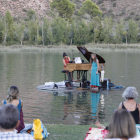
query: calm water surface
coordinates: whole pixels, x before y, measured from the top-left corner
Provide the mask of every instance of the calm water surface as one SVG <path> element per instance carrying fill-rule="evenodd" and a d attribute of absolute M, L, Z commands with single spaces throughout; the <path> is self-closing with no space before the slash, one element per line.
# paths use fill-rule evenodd
<path fill-rule="evenodd" d="M 57 82 L 64 80 L 64 76 L 61 72 L 63 67 L 62 60 L 62 53 L 48 52 L 43 51 L 41 52 L 0 52 L 0 97 L 1 101 L 6 98 L 8 89 L 11 85 L 15 85 L 19 87 L 20 93 L 20 99 L 22 99 L 24 103 L 23 111 L 24 113 L 24 119 L 26 123 L 32 123 L 33 119 L 40 118 L 44 123 L 49 124 L 91 124 L 97 119 L 104 123 L 109 121 L 114 109 L 118 108 L 119 103 L 124 100 L 121 96 L 123 91 L 110 90 L 112 91 L 102 91 L 98 93 L 86 92 L 73 92 L 53 93 L 45 91 L 39 91 L 36 87 L 50 81 Z M 111 79 L 111 82 L 118 85 L 129 86 L 135 86 L 140 93 L 140 52 L 112 52 L 97 52 L 106 60 L 105 69 L 105 77 Z M 80 56 L 85 59 L 80 53 L 74 53 L 73 51 L 69 51 L 68 54 L 71 58 L 78 56 Z M 136 101 L 140 102 L 140 96 Z M 88 72 L 88 79 L 90 79 L 90 75 Z"/>

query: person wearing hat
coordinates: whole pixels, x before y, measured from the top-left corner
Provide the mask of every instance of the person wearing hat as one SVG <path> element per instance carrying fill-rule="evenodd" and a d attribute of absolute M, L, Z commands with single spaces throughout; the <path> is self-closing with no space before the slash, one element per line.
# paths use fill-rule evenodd
<path fill-rule="evenodd" d="M 63 61 L 64 67 L 66 67 L 66 63 L 69 63 L 70 59 L 70 56 L 69 58 L 65 52 L 63 54 Z"/>

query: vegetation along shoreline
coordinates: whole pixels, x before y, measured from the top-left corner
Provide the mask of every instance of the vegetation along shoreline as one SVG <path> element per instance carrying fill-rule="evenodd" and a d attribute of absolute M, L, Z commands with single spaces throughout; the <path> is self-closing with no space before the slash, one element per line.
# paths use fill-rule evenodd
<path fill-rule="evenodd" d="M 24 52 L 33 51 L 40 51 L 44 50 L 47 51 L 51 51 L 55 52 L 55 50 L 58 51 L 60 50 L 61 51 L 66 49 L 68 51 L 73 51 L 78 52 L 77 47 L 76 45 L 48 45 L 49 46 L 35 45 L 29 46 L 25 45 L 19 46 L 21 45 L 12 45 L 10 46 L 0 46 L 0 52 L 18 51 L 26 51 Z M 138 51 L 140 50 L 140 44 L 94 44 L 90 43 L 92 44 L 82 45 L 85 46 L 90 52 L 90 50 L 101 51 L 132 51 L 132 49 L 134 53 L 135 50 Z"/>

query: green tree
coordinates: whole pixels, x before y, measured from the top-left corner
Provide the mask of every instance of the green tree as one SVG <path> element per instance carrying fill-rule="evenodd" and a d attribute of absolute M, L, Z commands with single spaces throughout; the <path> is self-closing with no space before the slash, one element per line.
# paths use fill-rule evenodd
<path fill-rule="evenodd" d="M 127 45 L 127 31 L 124 31 L 123 34 L 125 35 L 126 43 Z"/>
<path fill-rule="evenodd" d="M 115 28 L 116 28 L 115 31 L 115 42 L 118 43 L 122 43 L 123 36 L 124 34 L 124 21 L 122 18 L 119 23 L 116 23 Z"/>
<path fill-rule="evenodd" d="M 139 29 L 138 25 L 134 20 L 130 19 L 128 22 L 129 27 L 128 34 L 127 35 L 130 43 L 136 43 L 137 41 Z"/>
<path fill-rule="evenodd" d="M 101 18 L 102 16 L 102 11 L 100 11 L 98 6 L 90 0 L 87 0 L 82 3 L 82 7 L 80 9 L 80 13 L 83 15 L 88 14 L 92 17 L 91 18 L 98 16 Z"/>
<path fill-rule="evenodd" d="M 97 16 L 95 17 L 93 17 L 92 23 L 91 21 L 89 25 L 90 27 L 90 41 L 94 40 L 94 43 L 98 41 L 99 39 L 99 38 L 101 31 L 102 27 L 100 18 Z"/>
<path fill-rule="evenodd" d="M 89 33 L 89 29 L 86 23 L 84 22 L 86 21 L 81 21 L 77 22 L 75 35 L 74 36 L 74 44 L 77 45 L 83 45 L 87 43 L 88 43 Z"/>
<path fill-rule="evenodd" d="M 70 31 L 68 33 L 68 37 L 70 40 L 70 44 L 71 46 L 74 42 L 74 38 L 76 31 L 76 23 L 75 22 L 77 21 L 73 20 L 71 23 L 70 27 Z"/>
<path fill-rule="evenodd" d="M 48 38 L 49 34 L 48 35 L 49 31 L 49 26 L 50 26 L 48 21 L 47 18 L 44 18 L 42 22 L 42 26 L 43 24 L 42 29 L 42 43 L 46 45 L 48 45 L 50 43 Z M 43 40 L 44 40 L 44 41 L 43 42 Z"/>
<path fill-rule="evenodd" d="M 0 43 L 2 43 L 3 39 L 3 35 L 4 31 L 3 33 L 4 29 L 4 21 L 2 17 L 0 17 Z"/>
<path fill-rule="evenodd" d="M 69 1 L 70 0 L 53 0 L 53 2 L 50 2 L 50 5 L 52 10 L 56 9 L 59 14 L 59 15 L 61 18 L 65 18 L 67 20 L 71 21 L 71 18 L 74 12 L 75 8 L 75 4 L 74 3 Z"/>
<path fill-rule="evenodd" d="M 113 41 L 113 35 L 112 31 L 113 27 L 113 22 L 111 17 L 107 18 L 109 17 L 105 17 L 102 23 L 102 25 L 103 29 L 101 33 L 101 38 L 99 39 L 104 40 L 104 43 L 112 43 Z"/>
<path fill-rule="evenodd" d="M 28 12 L 27 10 L 27 14 L 30 19 L 31 20 L 34 15 L 35 17 L 35 10 L 34 12 L 31 8 Z"/>
<path fill-rule="evenodd" d="M 49 26 L 47 33 L 47 43 L 48 41 L 47 46 L 48 44 L 51 45 L 54 43 L 53 35 L 50 27 Z"/>
<path fill-rule="evenodd" d="M 21 43 L 21 47 L 22 45 L 22 44 L 24 37 L 25 24 L 22 20 L 22 22 L 17 24 L 16 22 L 15 25 L 15 29 L 17 36 L 18 39 Z"/>
<path fill-rule="evenodd" d="M 12 38 L 13 40 L 14 34 L 14 29 L 13 22 L 14 24 L 13 19 L 13 17 L 12 17 L 10 12 L 9 11 L 8 9 L 7 12 L 5 14 L 5 33 L 6 31 L 5 36 L 7 33 L 7 36 L 11 42 Z"/>
<path fill-rule="evenodd" d="M 28 30 L 29 40 L 31 43 L 36 42 L 37 38 L 37 23 L 33 21 L 29 21 L 27 24 Z"/>
<path fill-rule="evenodd" d="M 65 43 L 65 39 L 64 35 L 65 37 L 65 32 L 67 24 L 67 22 L 63 19 L 59 17 L 55 19 L 54 19 L 51 25 L 52 29 L 53 39 L 54 37 L 54 43 L 58 44 L 63 42 L 64 43 Z"/>

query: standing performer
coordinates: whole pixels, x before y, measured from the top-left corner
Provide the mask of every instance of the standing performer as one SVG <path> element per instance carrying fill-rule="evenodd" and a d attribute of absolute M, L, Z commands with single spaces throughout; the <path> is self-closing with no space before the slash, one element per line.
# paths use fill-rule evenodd
<path fill-rule="evenodd" d="M 94 87 L 95 88 L 100 86 L 99 79 L 98 68 L 99 70 L 99 62 L 96 56 L 96 54 L 92 53 L 91 56 L 90 63 L 92 63 L 91 70 L 91 85 L 90 83 L 91 87 L 92 89 Z"/>

